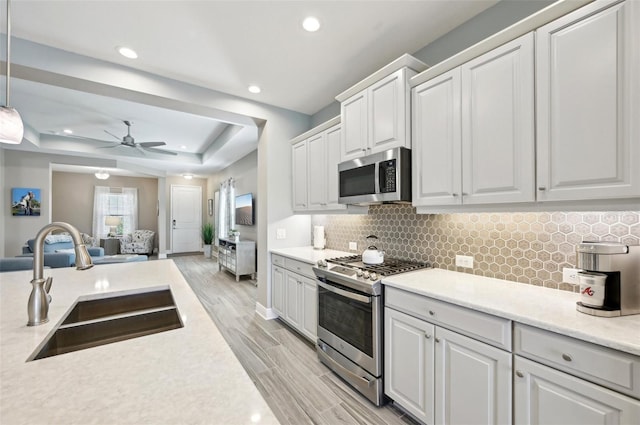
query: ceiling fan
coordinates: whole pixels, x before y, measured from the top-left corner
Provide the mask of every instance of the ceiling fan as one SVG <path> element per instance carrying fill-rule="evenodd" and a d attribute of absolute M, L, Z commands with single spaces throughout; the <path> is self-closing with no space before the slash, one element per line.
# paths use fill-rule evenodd
<path fill-rule="evenodd" d="M 136 143 L 134 137 L 131 136 L 130 131 L 132 124 L 133 123 L 125 119 L 123 122 L 127 127 L 127 134 L 121 138 L 118 136 L 106 130 L 104 130 L 106 133 L 120 141 L 119 143 L 112 146 L 107 146 L 102 148 L 113 148 L 119 146 L 125 146 L 138 149 L 140 152 L 145 153 L 145 151 L 156 153 L 172 155 L 177 155 L 177 153 L 170 151 L 156 148 L 159 146 L 163 146 L 167 144 L 162 141 Z"/>

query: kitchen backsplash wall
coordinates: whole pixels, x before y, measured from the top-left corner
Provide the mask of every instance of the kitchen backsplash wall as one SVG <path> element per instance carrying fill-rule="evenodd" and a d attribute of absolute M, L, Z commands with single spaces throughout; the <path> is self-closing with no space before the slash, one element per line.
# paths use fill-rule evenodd
<path fill-rule="evenodd" d="M 601 240 L 622 242 L 631 245 L 640 245 L 640 212 L 537 212 L 515 213 L 471 213 L 426 215 L 416 214 L 415 209 L 409 205 L 382 205 L 370 207 L 368 215 L 320 215 L 312 217 L 312 225 L 325 225 L 326 248 L 348 251 L 350 241 L 357 241 L 359 253 L 367 247 L 366 235 L 375 234 L 379 239 L 375 246 L 385 251 L 387 256 L 429 262 L 435 267 L 570 291 L 578 291 L 576 286 L 562 282 L 562 268 L 575 266 L 575 245 L 584 240 Z M 474 269 L 468 269 L 455 267 L 455 255 L 469 255 L 474 257 Z"/>

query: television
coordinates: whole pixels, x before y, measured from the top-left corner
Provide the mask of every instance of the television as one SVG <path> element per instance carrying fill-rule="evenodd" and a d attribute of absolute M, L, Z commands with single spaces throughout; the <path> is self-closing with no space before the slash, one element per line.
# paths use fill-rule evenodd
<path fill-rule="evenodd" d="M 236 196 L 235 201 L 235 225 L 254 225 L 254 218 L 253 197 L 252 193 L 248 193 L 242 195 Z"/>

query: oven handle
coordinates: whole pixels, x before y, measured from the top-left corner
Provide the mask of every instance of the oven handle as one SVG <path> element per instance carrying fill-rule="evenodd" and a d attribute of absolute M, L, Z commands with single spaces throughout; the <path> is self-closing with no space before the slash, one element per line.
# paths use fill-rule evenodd
<path fill-rule="evenodd" d="M 333 366 L 331 366 L 334 370 L 338 370 L 342 373 L 357 381 L 361 382 L 361 384 L 370 387 L 373 385 L 374 381 L 371 381 L 365 378 L 360 376 L 344 367 L 337 362 L 321 349 L 318 353 L 328 362 Z"/>
<path fill-rule="evenodd" d="M 345 297 L 353 300 L 368 304 L 372 302 L 371 297 L 366 296 L 357 294 L 344 290 L 338 288 L 318 280 L 317 284 L 323 288 L 329 291 Z"/>

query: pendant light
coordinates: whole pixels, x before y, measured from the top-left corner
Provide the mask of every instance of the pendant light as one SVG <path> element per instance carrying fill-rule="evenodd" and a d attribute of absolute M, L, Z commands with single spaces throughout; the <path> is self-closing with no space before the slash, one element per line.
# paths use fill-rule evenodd
<path fill-rule="evenodd" d="M 6 44 L 7 48 L 6 73 L 6 99 L 5 106 L 0 107 L 0 143 L 13 144 L 20 144 L 22 140 L 24 132 L 24 128 L 22 120 L 16 109 L 9 106 L 10 102 L 10 42 L 11 38 L 10 29 L 10 0 L 7 0 L 7 40 Z"/>

